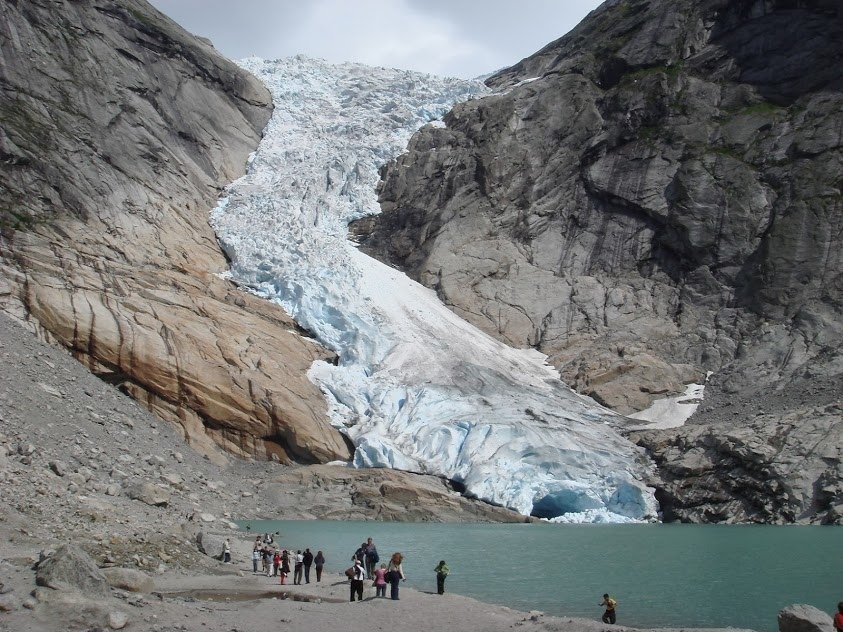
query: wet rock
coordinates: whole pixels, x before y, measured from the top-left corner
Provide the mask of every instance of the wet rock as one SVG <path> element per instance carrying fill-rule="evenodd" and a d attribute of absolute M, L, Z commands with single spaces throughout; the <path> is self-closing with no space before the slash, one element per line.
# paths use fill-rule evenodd
<path fill-rule="evenodd" d="M 834 632 L 833 621 L 829 615 L 813 606 L 805 604 L 794 604 L 783 609 L 777 614 L 779 632 Z"/>

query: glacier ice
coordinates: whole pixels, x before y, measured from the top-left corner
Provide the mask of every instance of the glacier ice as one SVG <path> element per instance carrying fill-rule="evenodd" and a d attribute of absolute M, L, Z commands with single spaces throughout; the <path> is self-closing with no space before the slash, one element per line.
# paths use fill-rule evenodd
<path fill-rule="evenodd" d="M 240 63 L 266 83 L 272 93 L 276 109 L 244 177 L 231 185 L 210 219 L 230 260 L 233 280 L 282 306 L 306 329 L 339 357 L 337 366 L 317 361 L 308 374 L 328 399 L 332 422 L 350 437 L 356 448 L 353 465 L 394 468 L 443 476 L 463 484 L 468 494 L 521 511 L 561 520 L 618 522 L 643 519 L 656 514 L 656 502 L 645 482 L 650 465 L 639 449 L 613 431 L 611 412 L 569 390 L 538 352 L 511 349 L 466 323 L 441 304 L 432 291 L 357 250 L 347 238 L 347 224 L 354 219 L 379 212 L 376 195 L 379 167 L 403 151 L 411 134 L 425 124 L 441 125 L 440 117 L 458 101 L 482 97 L 487 89 L 480 83 L 399 70 L 327 62 L 301 57 L 272 61 L 250 58 Z"/>

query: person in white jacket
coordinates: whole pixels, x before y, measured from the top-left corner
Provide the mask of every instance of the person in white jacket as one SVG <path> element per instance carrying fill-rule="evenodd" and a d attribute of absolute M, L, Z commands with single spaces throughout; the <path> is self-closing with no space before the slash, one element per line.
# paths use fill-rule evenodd
<path fill-rule="evenodd" d="M 360 560 L 355 558 L 353 569 L 354 572 L 350 584 L 350 601 L 355 601 L 355 594 L 358 601 L 362 601 L 363 597 L 363 588 L 366 575 L 365 571 Z"/>

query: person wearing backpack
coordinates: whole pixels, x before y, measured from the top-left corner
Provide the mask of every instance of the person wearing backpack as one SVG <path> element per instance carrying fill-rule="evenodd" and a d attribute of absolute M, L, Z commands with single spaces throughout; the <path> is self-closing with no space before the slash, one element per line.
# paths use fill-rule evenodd
<path fill-rule="evenodd" d="M 434 570 L 436 572 L 437 582 L 437 593 L 440 595 L 444 594 L 444 588 L 445 580 L 449 573 L 449 569 L 444 560 L 441 560 Z"/>
<path fill-rule="evenodd" d="M 367 577 L 372 578 L 374 575 L 375 570 L 379 561 L 379 555 L 375 544 L 374 543 L 372 537 L 368 538 L 365 550 L 365 562 Z"/>
<path fill-rule="evenodd" d="M 609 594 L 603 594 L 603 601 L 598 605 L 605 606 L 605 611 L 602 617 L 602 622 L 609 624 L 616 624 L 616 611 L 617 601 L 609 596 Z"/>

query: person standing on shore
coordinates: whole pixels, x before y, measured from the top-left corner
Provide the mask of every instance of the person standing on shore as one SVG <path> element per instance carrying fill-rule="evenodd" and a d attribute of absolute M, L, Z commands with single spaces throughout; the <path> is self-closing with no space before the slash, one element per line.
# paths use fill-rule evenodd
<path fill-rule="evenodd" d="M 381 564 L 379 568 L 374 571 L 374 580 L 373 584 L 376 589 L 376 597 L 385 597 L 386 585 L 387 585 L 386 578 L 386 574 L 387 572 L 385 564 Z"/>
<path fill-rule="evenodd" d="M 325 563 L 325 558 L 322 551 L 320 549 L 316 555 L 314 559 L 316 574 L 316 581 L 321 582 L 322 571 Z"/>
<path fill-rule="evenodd" d="M 437 593 L 440 595 L 444 594 L 444 588 L 445 580 L 449 573 L 449 569 L 444 560 L 441 560 L 434 570 L 435 570 L 437 579 Z"/>
<path fill-rule="evenodd" d="M 365 571 L 360 560 L 355 557 L 353 569 L 353 573 L 350 584 L 350 601 L 353 602 L 356 596 L 358 601 L 363 601 L 363 588 L 365 576 Z"/>
<path fill-rule="evenodd" d="M 281 577 L 282 575 L 281 583 L 283 584 L 288 576 L 290 572 L 290 557 L 289 553 L 286 549 L 282 552 L 281 559 Z"/>
<path fill-rule="evenodd" d="M 295 558 L 294 579 L 294 585 L 300 585 L 302 581 L 303 571 L 303 555 L 301 550 L 297 550 Z"/>
<path fill-rule="evenodd" d="M 609 624 L 616 624 L 616 611 L 617 601 L 607 594 L 603 594 L 603 601 L 598 605 L 605 606 L 605 611 L 602 617 L 602 622 Z"/>
<path fill-rule="evenodd" d="M 379 555 L 376 546 L 371 537 L 369 537 L 365 548 L 365 564 L 367 576 L 372 579 L 377 565 L 379 561 Z"/>
<path fill-rule="evenodd" d="M 223 546 L 223 550 L 222 557 L 224 563 L 231 563 L 231 554 L 230 543 L 229 539 L 225 539 Z"/>
<path fill-rule="evenodd" d="M 838 603 L 838 611 L 835 615 L 833 621 L 835 630 L 838 632 L 843 632 L 843 601 Z"/>
<path fill-rule="evenodd" d="M 391 600 L 399 600 L 399 582 L 406 579 L 402 567 L 403 557 L 400 552 L 395 552 L 391 557 L 387 571 L 387 577 L 391 586 Z"/>
<path fill-rule="evenodd" d="M 256 574 L 258 573 L 258 564 L 261 560 L 262 556 L 260 545 L 256 543 L 253 549 L 252 557 L 253 565 L 253 573 Z"/>
<path fill-rule="evenodd" d="M 314 560 L 314 556 L 307 547 L 303 555 L 304 575 L 305 583 L 310 584 L 310 571 Z"/>

